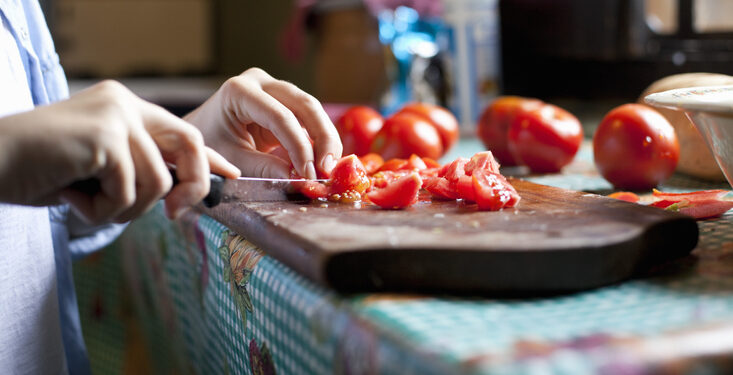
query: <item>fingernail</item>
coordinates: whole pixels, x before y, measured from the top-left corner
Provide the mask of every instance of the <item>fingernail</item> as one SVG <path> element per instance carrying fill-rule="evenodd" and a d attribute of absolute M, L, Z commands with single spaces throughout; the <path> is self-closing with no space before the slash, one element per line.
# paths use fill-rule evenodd
<path fill-rule="evenodd" d="M 306 169 L 305 170 L 306 174 L 306 178 L 311 179 L 316 179 L 317 176 L 316 173 L 313 161 L 308 161 L 306 165 Z"/>
<path fill-rule="evenodd" d="M 322 164 L 322 168 L 324 172 L 329 173 L 335 167 L 336 163 L 336 162 L 332 154 L 328 153 L 323 160 Z"/>

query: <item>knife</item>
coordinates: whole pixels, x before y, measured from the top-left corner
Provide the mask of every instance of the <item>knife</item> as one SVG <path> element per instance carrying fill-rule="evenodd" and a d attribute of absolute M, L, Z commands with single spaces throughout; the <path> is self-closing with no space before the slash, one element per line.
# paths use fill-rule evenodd
<path fill-rule="evenodd" d="M 300 179 L 281 179 L 246 177 L 240 177 L 236 179 L 227 179 L 211 172 L 210 177 L 210 191 L 202 201 L 203 205 L 208 208 L 212 208 L 223 202 L 243 202 L 300 200 L 308 199 L 300 193 L 299 185 L 309 182 L 324 183 L 325 179 L 312 180 Z M 89 195 L 96 195 L 101 189 L 100 180 L 93 178 L 73 182 L 70 187 Z M 174 186 L 179 183 L 175 169 L 169 168 Z"/>

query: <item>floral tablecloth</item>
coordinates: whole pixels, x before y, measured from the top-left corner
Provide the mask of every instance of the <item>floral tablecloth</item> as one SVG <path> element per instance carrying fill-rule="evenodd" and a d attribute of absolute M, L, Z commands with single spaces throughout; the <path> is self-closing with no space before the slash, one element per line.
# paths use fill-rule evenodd
<path fill-rule="evenodd" d="M 131 225 L 119 241 L 99 255 L 76 266 L 76 275 L 85 334 L 96 373 L 121 371 L 140 360 L 155 373 L 238 374 L 462 374 L 562 374 L 733 373 L 733 210 L 719 219 L 700 221 L 700 243 L 691 256 L 657 268 L 645 277 L 586 292 L 539 299 L 495 299 L 477 296 L 359 294 L 342 296 L 310 282 L 213 219 L 194 213 L 175 223 L 167 221 L 160 206 Z M 587 167 L 588 154 L 584 155 L 563 175 L 533 177 L 536 182 L 579 190 L 606 192 L 611 187 Z M 665 190 L 681 191 L 720 186 L 676 176 L 664 185 Z"/>

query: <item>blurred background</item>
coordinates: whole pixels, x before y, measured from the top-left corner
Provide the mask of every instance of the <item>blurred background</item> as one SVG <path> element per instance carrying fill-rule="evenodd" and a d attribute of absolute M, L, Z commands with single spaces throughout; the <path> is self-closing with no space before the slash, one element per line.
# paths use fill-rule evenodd
<path fill-rule="evenodd" d="M 590 111 L 599 103 L 634 101 L 652 81 L 671 74 L 700 71 L 733 74 L 733 1 L 723 0 L 351 0 L 281 0 L 259 1 L 209 0 L 42 0 L 61 60 L 75 90 L 103 77 L 121 79 L 139 94 L 182 115 L 213 92 L 224 79 L 253 66 L 261 67 L 276 77 L 293 82 L 326 103 L 345 104 L 366 103 L 387 114 L 408 101 L 421 100 L 448 106 L 458 117 L 463 128 L 471 128 L 483 106 L 498 95 L 511 94 L 537 97 L 578 109 L 582 120 L 584 108 Z"/>

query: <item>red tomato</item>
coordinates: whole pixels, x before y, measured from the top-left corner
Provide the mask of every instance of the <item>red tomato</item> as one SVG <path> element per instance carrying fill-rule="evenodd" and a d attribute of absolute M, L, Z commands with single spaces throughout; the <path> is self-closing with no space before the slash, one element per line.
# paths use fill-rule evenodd
<path fill-rule="evenodd" d="M 619 189 L 634 190 L 643 190 L 653 188 L 673 174 L 679 158 L 679 144 L 674 130 L 666 118 L 650 107 L 638 104 L 626 104 L 612 110 L 604 117 L 593 138 L 594 161 L 596 166 L 605 179 Z"/>
<path fill-rule="evenodd" d="M 455 116 L 448 110 L 440 106 L 427 103 L 411 103 L 404 106 L 398 113 L 412 113 L 422 117 L 430 122 L 436 129 L 440 135 L 443 152 L 449 150 L 457 141 L 459 137 L 459 125 Z"/>
<path fill-rule="evenodd" d="M 385 209 L 403 209 L 417 202 L 418 194 L 422 184 L 420 176 L 415 172 L 411 172 L 386 186 L 386 188 L 374 190 L 367 194 L 368 199 L 373 203 Z"/>
<path fill-rule="evenodd" d="M 386 171 L 395 171 L 404 169 L 404 168 L 408 163 L 408 161 L 404 159 L 395 158 L 393 159 L 387 160 L 377 171 L 377 172 Z"/>
<path fill-rule="evenodd" d="M 527 166 L 535 173 L 550 173 L 559 172 L 561 168 L 572 161 L 579 148 L 583 138 L 583 134 L 581 125 L 577 118 L 562 108 L 549 104 L 546 104 L 528 111 L 518 112 L 510 126 L 508 134 L 508 146 L 513 155 L 518 162 Z"/>
<path fill-rule="evenodd" d="M 455 183 L 455 190 L 458 195 L 462 199 L 467 202 L 476 202 L 476 197 L 475 192 L 473 187 L 472 176 L 464 175 L 459 178 Z"/>
<path fill-rule="evenodd" d="M 431 193 L 434 198 L 444 200 L 453 200 L 461 198 L 456 192 L 454 188 L 448 180 L 444 178 L 440 177 L 429 177 L 427 178 L 423 178 L 423 186 L 427 191 Z"/>
<path fill-rule="evenodd" d="M 511 124 L 518 113 L 530 111 L 530 110 L 541 106 L 543 102 L 537 99 L 517 97 L 515 96 L 506 96 L 498 98 L 485 108 L 479 119 L 477 130 L 478 136 L 486 147 L 503 164 L 507 166 L 512 166 L 517 165 L 517 161 L 515 160 L 508 147 L 508 131 Z"/>
<path fill-rule="evenodd" d="M 412 154 L 409 158 L 407 163 L 406 168 L 412 170 L 422 170 L 427 169 L 427 166 L 423 160 L 418 156 L 414 154 Z"/>
<path fill-rule="evenodd" d="M 404 113 L 398 113 L 390 117 L 385 121 L 384 125 L 373 141 L 371 150 L 382 155 L 385 159 L 398 158 L 406 159 L 412 154 L 416 154 L 421 157 L 426 157 L 434 159 L 438 159 L 443 153 L 443 149 L 440 136 L 438 132 L 432 124 L 421 116 L 406 112 Z"/>
<path fill-rule="evenodd" d="M 364 166 L 366 171 L 370 175 L 376 172 L 384 164 L 384 160 L 380 155 L 373 153 L 369 153 L 360 157 L 359 158 Z"/>
<path fill-rule="evenodd" d="M 438 176 L 444 177 L 451 182 L 457 182 L 461 176 L 465 176 L 465 166 L 470 160 L 463 157 L 459 157 L 445 167 L 444 166 L 445 171 L 441 170 L 442 174 L 440 172 Z"/>
<path fill-rule="evenodd" d="M 422 159 L 424 163 L 425 163 L 427 168 L 439 168 L 441 167 L 440 163 L 439 163 L 433 159 L 425 157 L 422 158 Z"/>
<path fill-rule="evenodd" d="M 466 175 L 470 176 L 476 170 L 485 170 L 494 173 L 500 173 L 500 167 L 494 158 L 491 151 L 486 151 L 477 153 L 466 163 L 464 168 Z"/>
<path fill-rule="evenodd" d="M 343 155 L 354 154 L 361 156 L 366 155 L 369 151 L 374 138 L 381 128 L 383 123 L 383 119 L 381 115 L 373 109 L 365 106 L 356 106 L 348 109 L 339 119 L 336 124 L 343 146 Z"/>
<path fill-rule="evenodd" d="M 519 201 L 520 197 L 516 191 L 502 175 L 485 171 L 486 170 L 477 170 L 472 176 L 473 187 L 476 201 L 479 210 L 488 210 L 495 211 L 504 208 L 514 207 Z"/>
<path fill-rule="evenodd" d="M 326 184 L 311 180 L 304 180 L 306 181 L 296 183 L 298 184 L 296 185 L 301 193 L 310 199 L 314 199 L 327 198 L 329 194 L 329 188 Z"/>
<path fill-rule="evenodd" d="M 658 199 L 674 201 L 689 200 L 687 201 L 709 200 L 720 199 L 726 196 L 731 191 L 725 190 L 708 190 L 696 191 L 684 193 L 674 193 L 662 192 L 656 189 L 653 189 L 653 196 Z"/>
<path fill-rule="evenodd" d="M 361 199 L 362 195 L 368 190 L 371 184 L 363 165 L 355 155 L 351 154 L 340 159 L 332 171 L 330 179 L 330 195 L 329 199 L 336 201 L 353 202 Z"/>

